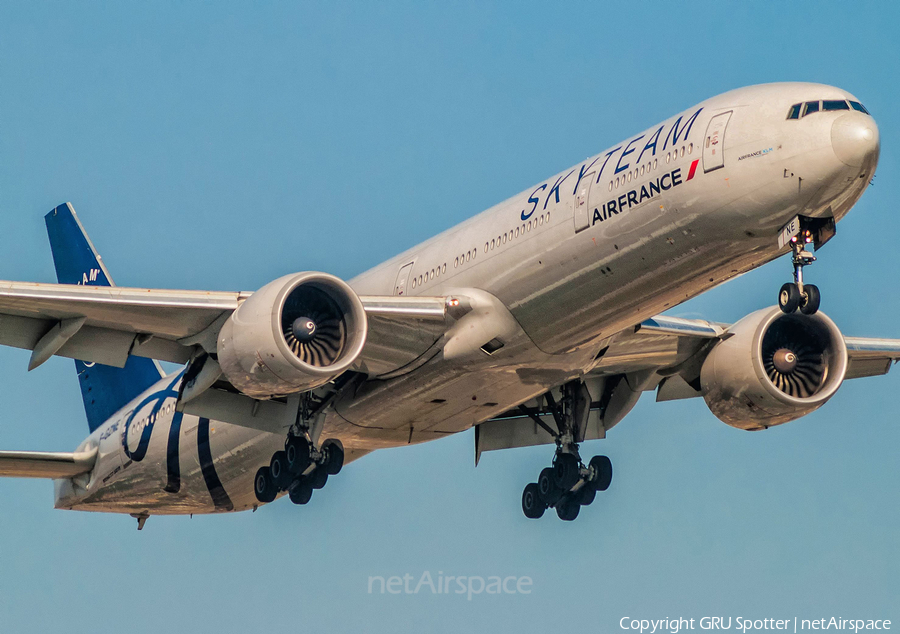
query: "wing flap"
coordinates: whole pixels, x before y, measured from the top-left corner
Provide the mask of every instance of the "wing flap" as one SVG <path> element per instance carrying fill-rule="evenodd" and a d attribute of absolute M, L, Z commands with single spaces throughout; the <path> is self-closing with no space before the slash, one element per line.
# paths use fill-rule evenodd
<path fill-rule="evenodd" d="M 98 453 L 94 450 L 89 452 L 66 453 L 56 452 L 10 451 L 0 451 L 0 477 L 16 477 L 47 478 L 51 479 L 72 477 L 92 471 Z"/>

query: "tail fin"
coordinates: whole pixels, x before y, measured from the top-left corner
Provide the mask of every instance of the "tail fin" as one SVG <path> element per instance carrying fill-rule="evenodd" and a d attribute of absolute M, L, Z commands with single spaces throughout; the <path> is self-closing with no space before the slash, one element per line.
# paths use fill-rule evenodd
<path fill-rule="evenodd" d="M 151 359 L 129 356 L 124 369 L 98 364 L 87 364 L 76 359 L 75 364 L 80 384 L 89 427 L 92 432 L 117 411 L 154 384 L 164 375 L 157 362 Z M 111 277 L 70 204 L 66 203 L 49 212 L 45 217 L 52 253 L 59 283 L 85 285 L 114 286 Z"/>

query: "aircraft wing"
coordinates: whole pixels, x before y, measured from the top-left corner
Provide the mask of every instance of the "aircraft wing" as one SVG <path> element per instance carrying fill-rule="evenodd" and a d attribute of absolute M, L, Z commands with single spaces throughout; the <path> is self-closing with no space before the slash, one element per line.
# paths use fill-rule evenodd
<path fill-rule="evenodd" d="M 0 281 L 0 344 L 33 351 L 29 370 L 54 355 L 123 368 L 129 355 L 179 363 L 188 362 L 197 345 L 209 352 L 215 352 L 216 338 L 223 322 L 252 293 L 170 290 Z M 441 297 L 360 296 L 370 322 L 368 341 L 360 361 L 382 373 L 401 367 L 425 352 L 446 329 L 447 298 Z"/>
<path fill-rule="evenodd" d="M 19 451 L 0 451 L 0 477 L 64 478 L 68 478 L 89 472 L 93 467 L 97 454 L 95 450 L 90 452 L 70 453 Z"/>
<path fill-rule="evenodd" d="M 672 368 L 693 360 L 700 365 L 707 351 L 719 340 L 729 336 L 727 324 L 662 316 L 656 316 L 612 337 L 606 350 L 589 375 L 600 376 L 640 373 L 644 371 Z M 848 367 L 845 378 L 852 379 L 886 374 L 894 362 L 900 360 L 900 339 L 844 337 L 848 353 Z M 667 400 L 663 391 L 661 400 Z"/>

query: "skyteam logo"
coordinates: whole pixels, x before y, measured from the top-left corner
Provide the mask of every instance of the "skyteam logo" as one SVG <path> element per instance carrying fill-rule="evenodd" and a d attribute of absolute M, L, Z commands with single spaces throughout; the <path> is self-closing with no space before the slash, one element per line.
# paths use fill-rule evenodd
<path fill-rule="evenodd" d="M 594 184 L 599 184 L 608 166 L 616 175 L 642 163 L 645 157 L 653 158 L 670 147 L 688 141 L 692 128 L 703 108 L 699 108 L 685 119 L 686 115 L 679 116 L 670 123 L 664 123 L 651 133 L 638 136 L 606 153 L 595 158 L 589 163 L 582 164 L 578 170 L 578 176 L 568 183 L 574 182 L 573 197 L 584 179 L 590 177 L 594 179 Z M 575 168 L 566 174 L 558 176 L 551 187 L 549 181 L 536 188 L 526 201 L 531 208 L 521 209 L 520 218 L 523 222 L 529 220 L 543 201 L 542 210 L 546 210 L 550 204 L 560 204 L 560 187 L 577 172 Z M 697 164 L 696 159 L 691 166 L 687 180 L 693 179 Z M 617 160 L 611 161 L 614 156 L 618 156 Z"/>

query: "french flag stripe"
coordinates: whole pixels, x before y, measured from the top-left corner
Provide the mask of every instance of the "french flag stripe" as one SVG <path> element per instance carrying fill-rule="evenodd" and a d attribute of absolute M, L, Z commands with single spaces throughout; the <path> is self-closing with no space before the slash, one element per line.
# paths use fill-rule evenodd
<path fill-rule="evenodd" d="M 695 175 L 696 170 L 699 160 L 700 159 L 695 159 L 692 163 L 689 170 L 689 173 L 686 180 L 688 181 L 692 179 Z"/>

